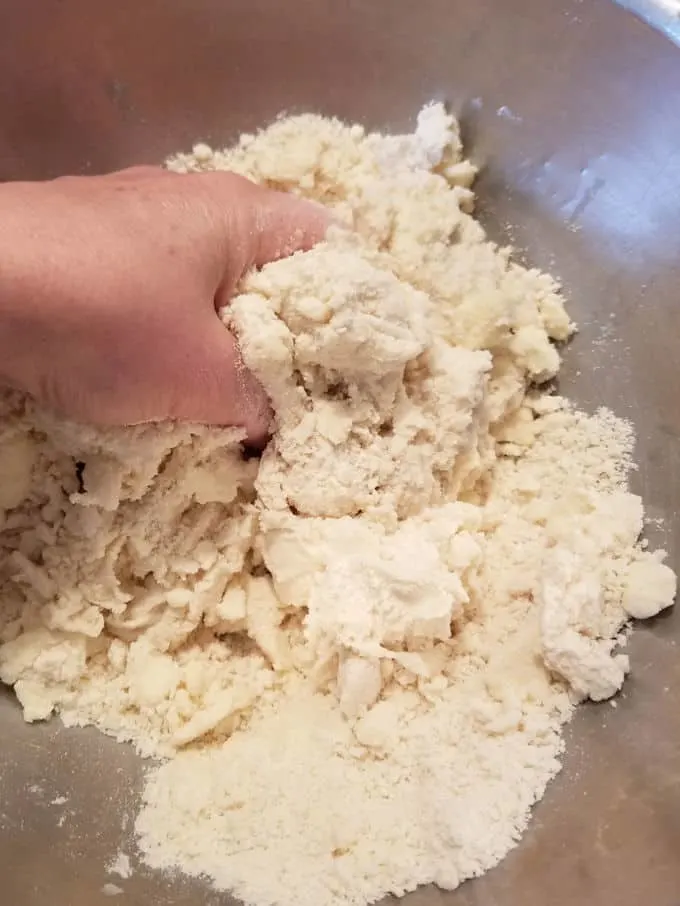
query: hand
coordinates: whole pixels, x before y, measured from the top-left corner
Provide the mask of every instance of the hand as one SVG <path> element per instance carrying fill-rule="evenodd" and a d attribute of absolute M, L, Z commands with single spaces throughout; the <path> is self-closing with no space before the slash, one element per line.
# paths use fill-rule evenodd
<path fill-rule="evenodd" d="M 167 418 L 245 427 L 250 441 L 259 444 L 266 436 L 271 411 L 265 393 L 243 364 L 235 340 L 217 316 L 247 270 L 300 250 L 307 250 L 324 237 L 329 220 L 322 209 L 293 197 L 267 190 L 231 173 L 179 174 L 145 166 L 98 177 L 68 177 L 45 183 L 11 183 L 0 186 L 0 373 L 5 382 L 77 421 L 104 425 L 131 424 Z"/>

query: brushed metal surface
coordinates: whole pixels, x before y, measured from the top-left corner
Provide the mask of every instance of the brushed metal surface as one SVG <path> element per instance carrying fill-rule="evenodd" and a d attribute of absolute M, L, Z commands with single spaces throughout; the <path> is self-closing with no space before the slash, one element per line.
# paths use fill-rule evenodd
<path fill-rule="evenodd" d="M 200 138 L 219 145 L 285 111 L 317 110 L 390 130 L 410 126 L 422 102 L 445 97 L 461 113 L 471 153 L 486 168 L 478 184 L 481 215 L 493 237 L 510 237 L 529 262 L 560 275 L 581 330 L 568 354 L 561 386 L 588 409 L 604 403 L 634 420 L 639 433 L 635 487 L 644 495 L 651 518 L 664 517 L 666 526 L 650 536 L 667 547 L 676 570 L 680 565 L 680 262 L 680 55 L 676 47 L 631 14 L 604 0 L 223 0 L 115 0 L 22 0 L 0 10 L 0 178 L 39 178 L 69 171 L 96 172 L 136 162 L 153 161 Z M 495 871 L 449 895 L 428 888 L 404 899 L 408 906 L 570 906 L 581 904 L 678 906 L 680 897 L 680 614 L 671 613 L 639 628 L 631 645 L 634 672 L 618 705 L 584 707 L 570 728 L 565 770 L 549 789 L 522 844 Z M 56 722 L 27 728 L 8 692 L 0 697 L 0 902 L 13 906 L 225 906 L 233 901 L 201 885 L 139 869 L 129 881 L 107 876 L 106 865 L 120 848 L 133 852 L 131 828 L 144 767 L 131 751 L 91 731 L 66 731 Z M 113 899 L 102 889 L 109 882 L 124 892 Z"/>

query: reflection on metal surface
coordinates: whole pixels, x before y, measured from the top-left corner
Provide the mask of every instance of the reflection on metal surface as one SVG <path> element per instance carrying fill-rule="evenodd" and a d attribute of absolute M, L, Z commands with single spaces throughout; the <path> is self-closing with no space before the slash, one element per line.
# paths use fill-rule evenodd
<path fill-rule="evenodd" d="M 562 387 L 588 408 L 604 403 L 634 420 L 639 431 L 637 485 L 652 517 L 666 519 L 659 534 L 680 567 L 680 404 L 677 396 L 680 325 L 680 159 L 680 53 L 668 40 L 608 0 L 401 0 L 298 0 L 295 11 L 276 0 L 152 0 L 94 4 L 87 0 L 44 0 L 37 21 L 35 3 L 5 4 L 2 16 L 3 53 L 0 62 L 0 178 L 40 178 L 67 171 L 96 172 L 136 162 L 155 161 L 199 138 L 220 145 L 288 110 L 315 110 L 393 130 L 408 126 L 413 112 L 429 99 L 446 97 L 462 113 L 467 142 L 485 169 L 478 184 L 480 213 L 493 237 L 513 241 L 531 263 L 559 274 L 582 329 L 568 353 Z M 638 630 L 632 645 L 634 673 L 618 706 L 584 707 L 572 728 L 565 771 L 549 790 L 523 843 L 498 869 L 450 894 L 425 889 L 405 899 L 410 906 L 574 906 L 588 903 L 621 906 L 678 906 L 680 872 L 680 611 Z M 108 876 L 107 867 L 121 849 L 134 853 L 131 825 L 144 768 L 131 751 L 90 730 L 65 730 L 57 723 L 25 727 L 9 694 L 0 696 L 0 868 L 3 902 L 18 906 L 167 906 L 225 906 L 231 901 L 200 884 L 138 869 L 129 880 Z M 107 883 L 124 889 L 119 897 L 106 896 Z"/>
<path fill-rule="evenodd" d="M 680 46 L 680 4 L 675 0 L 617 0 L 622 6 L 634 12 L 653 26 L 663 32 Z"/>

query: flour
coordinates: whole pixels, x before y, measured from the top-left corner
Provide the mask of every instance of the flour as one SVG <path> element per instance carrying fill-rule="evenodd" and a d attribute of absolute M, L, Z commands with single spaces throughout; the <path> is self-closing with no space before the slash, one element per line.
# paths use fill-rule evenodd
<path fill-rule="evenodd" d="M 123 879 L 129 879 L 132 875 L 132 869 L 129 856 L 125 853 L 120 851 L 108 867 L 108 874 L 115 875 Z"/>
<path fill-rule="evenodd" d="M 559 370 L 558 344 L 574 330 L 552 279 L 513 262 L 508 251 L 493 246 L 472 216 L 474 167 L 463 159 L 457 125 L 438 104 L 422 110 L 414 136 L 381 136 L 312 115 L 284 119 L 222 153 L 201 145 L 169 162 L 176 171 L 232 169 L 266 185 L 300 194 L 330 207 L 339 224 L 321 246 L 248 275 L 222 318 L 238 336 L 245 360 L 266 387 L 276 411 L 275 434 L 259 462 L 241 457 L 241 431 L 170 425 L 118 430 L 84 429 L 55 418 L 14 394 L 2 396 L 0 439 L 0 678 L 14 687 L 28 721 L 45 719 L 56 710 L 67 725 L 91 724 L 166 761 L 150 772 L 137 825 L 141 854 L 149 865 L 205 876 L 253 906 L 357 906 L 431 882 L 448 889 L 491 868 L 518 842 L 532 807 L 560 766 L 561 728 L 580 699 L 607 699 L 619 689 L 630 667 L 621 631 L 630 617 L 649 617 L 673 603 L 676 578 L 662 557 L 638 545 L 644 517 L 642 502 L 626 489 L 633 442 L 631 427 L 604 410 L 588 417 L 541 387 Z M 130 861 L 120 859 L 110 869 L 127 878 Z"/>

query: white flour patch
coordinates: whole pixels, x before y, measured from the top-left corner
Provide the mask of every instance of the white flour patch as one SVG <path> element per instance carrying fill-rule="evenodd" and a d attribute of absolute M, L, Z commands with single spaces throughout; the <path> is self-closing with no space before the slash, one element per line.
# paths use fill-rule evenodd
<path fill-rule="evenodd" d="M 123 879 L 129 879 L 133 874 L 129 856 L 121 850 L 107 868 L 108 874 L 115 875 Z"/>

